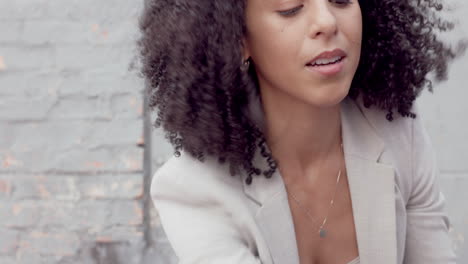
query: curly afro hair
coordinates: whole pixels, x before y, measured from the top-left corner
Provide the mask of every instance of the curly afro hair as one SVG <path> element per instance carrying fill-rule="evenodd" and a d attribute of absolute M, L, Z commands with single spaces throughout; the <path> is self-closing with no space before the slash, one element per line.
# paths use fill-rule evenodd
<path fill-rule="evenodd" d="M 243 168 L 247 174 L 246 183 L 251 184 L 253 175 L 263 175 L 269 179 L 277 168 L 277 163 L 267 149 L 264 135 L 247 113 L 249 93 L 253 92 L 258 95 L 259 91 L 254 64 L 246 71 L 242 70 L 242 38 L 246 32 L 245 15 L 246 1 L 218 0 L 148 0 L 140 19 L 141 37 L 138 42 L 142 65 L 141 71 L 148 84 L 149 108 L 158 109 L 154 127 L 163 127 L 166 137 L 175 148 L 174 156 L 180 156 L 181 149 L 203 162 L 205 154 L 217 157 L 220 163 L 229 162 L 230 175 L 237 175 Z M 359 65 L 351 85 L 349 96 L 354 99 L 361 95 L 365 108 L 374 105 L 387 111 L 387 119 L 392 122 L 394 110 L 402 116 L 415 118 L 415 114 L 410 111 L 413 102 L 426 85 L 432 93 L 432 84 L 428 77 L 429 73 L 434 72 L 436 81 L 446 80 L 448 63 L 466 50 L 466 42 L 454 49 L 440 41 L 433 30 L 446 31 L 453 29 L 454 23 L 444 20 L 437 16 L 444 6 L 434 0 L 359 0 L 363 21 L 362 51 L 370 50 L 374 52 L 362 52 Z M 253 159 L 258 147 L 270 166 L 264 171 L 254 166 Z"/>

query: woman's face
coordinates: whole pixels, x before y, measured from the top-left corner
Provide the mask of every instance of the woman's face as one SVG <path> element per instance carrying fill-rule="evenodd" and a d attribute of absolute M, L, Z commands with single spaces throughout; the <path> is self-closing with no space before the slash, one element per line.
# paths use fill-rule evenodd
<path fill-rule="evenodd" d="M 337 104 L 347 95 L 360 58 L 362 31 L 362 20 L 360 7 L 357 0 L 247 0 L 246 15 L 247 32 L 244 39 L 244 58 L 251 57 L 257 73 L 262 93 L 274 92 L 317 106 L 329 106 Z M 341 62 L 326 66 L 307 66 L 314 58 L 323 52 L 335 50 L 340 48 L 346 55 Z"/>

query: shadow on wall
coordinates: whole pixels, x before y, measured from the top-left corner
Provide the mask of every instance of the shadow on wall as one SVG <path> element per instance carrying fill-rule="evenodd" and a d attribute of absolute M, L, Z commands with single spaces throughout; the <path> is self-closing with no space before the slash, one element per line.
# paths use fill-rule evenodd
<path fill-rule="evenodd" d="M 121 244 L 125 244 L 127 243 L 119 242 L 109 242 L 105 243 L 101 242 L 97 242 L 91 250 L 91 255 L 96 264 L 118 264 L 125 263 L 120 260 L 119 259 L 119 255 L 123 246 L 123 245 Z M 128 246 L 129 245 L 124 245 L 124 246 Z"/>
<path fill-rule="evenodd" d="M 142 258 L 141 254 L 142 244 L 137 244 L 126 241 L 97 241 L 82 248 L 78 258 L 82 263 L 103 264 L 118 264 L 141 263 Z"/>

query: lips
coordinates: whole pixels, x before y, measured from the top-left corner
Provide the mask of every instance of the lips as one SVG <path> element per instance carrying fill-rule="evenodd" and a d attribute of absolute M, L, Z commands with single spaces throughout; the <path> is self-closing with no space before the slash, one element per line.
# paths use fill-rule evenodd
<path fill-rule="evenodd" d="M 326 51 L 321 53 L 308 62 L 306 65 L 313 65 L 315 61 L 319 60 L 320 59 L 329 59 L 338 57 L 342 58 L 346 56 L 346 53 L 342 50 L 337 48 L 331 51 Z"/>

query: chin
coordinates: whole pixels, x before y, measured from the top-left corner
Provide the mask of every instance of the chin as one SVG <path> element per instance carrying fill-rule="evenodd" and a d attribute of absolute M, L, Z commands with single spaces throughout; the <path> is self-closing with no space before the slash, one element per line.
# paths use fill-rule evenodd
<path fill-rule="evenodd" d="M 334 90 L 334 92 L 330 92 L 330 90 L 325 91 L 321 93 L 317 93 L 310 96 L 305 100 L 307 100 L 309 104 L 314 105 L 318 107 L 332 107 L 337 105 L 343 101 L 345 99 L 349 92 L 349 88 L 347 89 Z"/>

